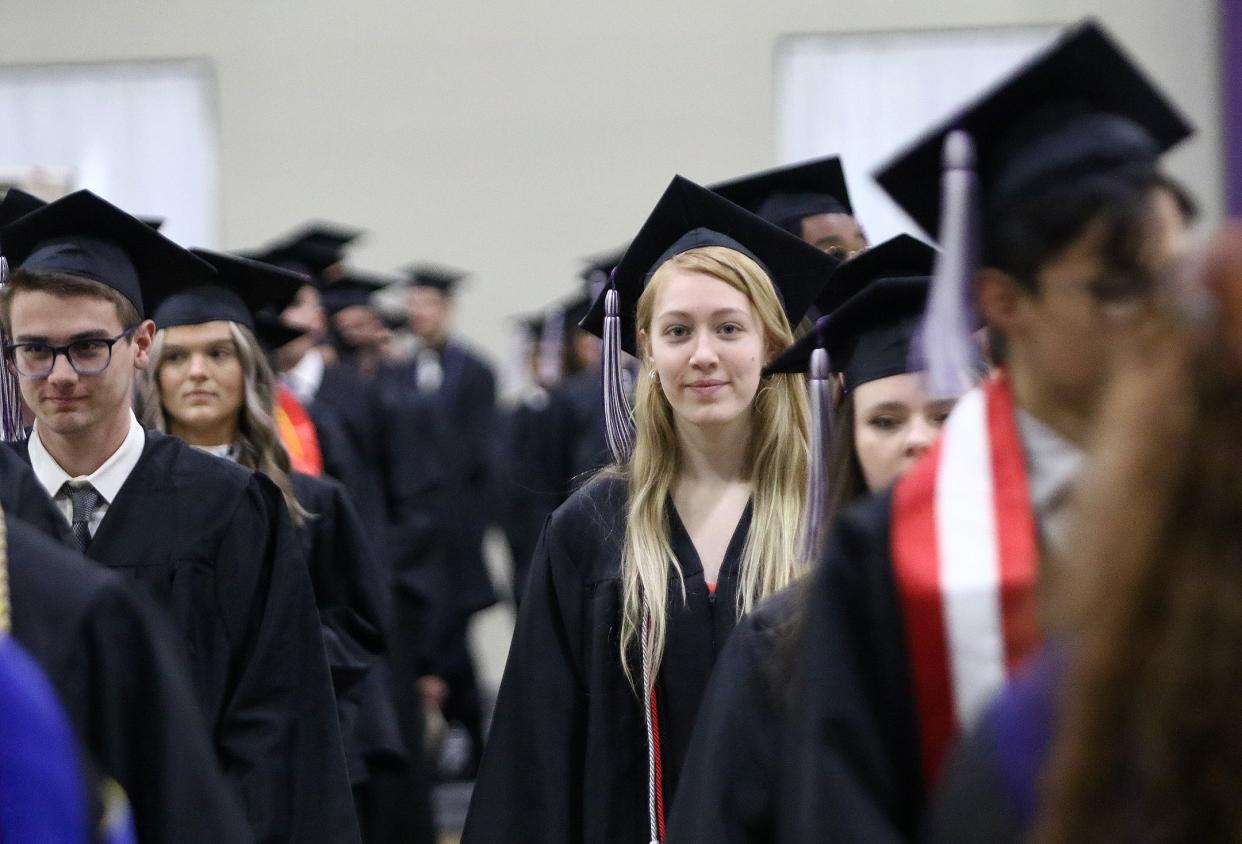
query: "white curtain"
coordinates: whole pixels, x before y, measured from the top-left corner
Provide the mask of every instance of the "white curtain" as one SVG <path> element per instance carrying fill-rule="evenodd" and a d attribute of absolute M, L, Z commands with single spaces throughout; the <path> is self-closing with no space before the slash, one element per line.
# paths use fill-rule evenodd
<path fill-rule="evenodd" d="M 167 218 L 163 232 L 184 245 L 217 246 L 220 234 L 218 125 L 213 74 L 207 64 L 198 60 L 70 65 L 0 67 L 0 169 L 7 177 L 41 167 L 65 173 L 69 189 L 88 188 L 133 214 Z"/>
<path fill-rule="evenodd" d="M 915 224 L 883 193 L 871 178 L 872 172 L 931 125 L 988 88 L 1053 39 L 1060 30 L 1054 27 L 1012 28 L 800 36 L 784 39 L 778 48 L 776 67 L 778 157 L 783 164 L 830 154 L 842 155 L 855 210 L 873 244 L 902 232 L 920 233 Z"/>

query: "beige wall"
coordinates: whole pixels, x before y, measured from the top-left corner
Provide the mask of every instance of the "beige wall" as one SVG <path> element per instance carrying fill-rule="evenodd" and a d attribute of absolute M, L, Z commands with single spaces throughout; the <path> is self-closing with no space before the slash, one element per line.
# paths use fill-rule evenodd
<path fill-rule="evenodd" d="M 0 0 L 5 64 L 205 56 L 219 75 L 224 246 L 248 246 L 307 216 L 328 216 L 372 229 L 358 262 L 384 269 L 414 257 L 428 257 L 477 269 L 480 278 L 461 301 L 468 334 L 499 354 L 506 314 L 543 303 L 568 288 L 578 256 L 610 247 L 629 237 L 672 172 L 708 181 L 773 164 L 772 73 L 774 49 L 782 34 L 1068 22 L 1090 13 L 1101 17 L 1177 98 L 1202 134 L 1173 157 L 1172 166 L 1202 197 L 1210 220 L 1218 216 L 1221 202 L 1214 0 L 1027 0 L 760 0 L 647 0 L 607 4 L 569 0 L 471 2 L 198 0 Z"/>

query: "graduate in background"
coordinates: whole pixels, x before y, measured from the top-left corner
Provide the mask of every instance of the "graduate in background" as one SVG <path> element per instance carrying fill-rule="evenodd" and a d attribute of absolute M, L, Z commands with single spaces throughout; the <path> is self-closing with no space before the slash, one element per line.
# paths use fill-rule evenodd
<path fill-rule="evenodd" d="M 875 246 L 838 267 L 827 284 L 844 302 L 822 301 L 829 315 L 821 317 L 816 327 L 768 365 L 769 372 L 813 372 L 811 460 L 809 506 L 823 511 L 806 515 L 803 554 L 813 560 L 826 531 L 842 511 L 868 493 L 886 490 L 932 447 L 953 402 L 930 399 L 909 351 L 924 308 L 936 250 L 905 234 Z M 685 774 L 670 821 L 670 840 L 691 842 L 767 842 L 775 840 L 779 815 L 785 811 L 780 752 L 789 727 L 793 649 L 806 601 L 805 578 L 760 603 L 752 613 L 740 620 L 721 656 L 705 696 L 687 756 Z M 831 377 L 842 385 L 834 410 L 831 403 L 838 394 L 828 382 Z M 832 426 L 816 425 L 814 420 L 832 415 Z"/>
<path fill-rule="evenodd" d="M 1075 26 L 1011 77 L 929 132 L 878 173 L 879 182 L 926 231 L 942 231 L 942 250 L 921 336 L 932 395 L 948 396 L 968 386 L 981 364 L 973 333 L 977 323 L 965 306 L 978 301 L 1001 370 L 957 402 L 936 448 L 887 493 L 864 501 L 841 516 L 810 590 L 801 643 L 795 719 L 784 763 L 789 808 L 780 818 L 786 840 L 912 838 L 927 796 L 939 779 L 945 751 L 958 730 L 969 725 L 1040 638 L 1034 605 L 1040 547 L 1055 549 L 1063 542 L 1068 498 L 1080 470 L 1082 442 L 1109 376 L 1106 352 L 1133 329 L 1129 317 L 1153 290 L 1153 279 L 1183 247 L 1189 200 L 1159 169 L 1159 157 L 1192 130 L 1096 23 Z M 942 196 L 941 155 L 948 159 Z"/>
<path fill-rule="evenodd" d="M 577 491 L 549 520 L 535 556 L 463 838 L 463 842 L 607 842 L 655 840 L 663 836 L 664 808 L 678 788 L 686 746 L 715 658 L 740 614 L 800 574 L 796 551 L 806 480 L 807 405 L 801 375 L 761 376 L 762 366 L 792 342 L 792 330 L 836 263 L 825 254 L 679 176 L 669 185 L 615 272 L 615 284 L 594 305 L 584 324 L 605 341 L 604 365 L 610 441 L 620 463 Z M 618 375 L 621 349 L 640 356 L 643 370 L 632 424 Z"/>
<path fill-rule="evenodd" d="M 854 214 L 840 158 L 832 156 L 767 170 L 710 186 L 714 191 L 822 250 L 843 260 L 868 248 L 867 238 Z"/>
<path fill-rule="evenodd" d="M 212 282 L 166 297 L 154 315 L 159 328 L 139 390 L 138 411 L 149 428 L 173 434 L 200 449 L 226 457 L 247 468 L 264 472 L 281 488 L 303 546 L 315 592 L 352 783 L 359 806 L 374 806 L 373 788 L 392 771 L 421 763 L 419 746 L 410 754 L 401 735 L 387 666 L 384 660 L 388 572 L 380 565 L 345 490 L 338 482 L 291 471 L 272 421 L 274 378 L 257 337 L 256 311 L 280 311 L 295 294 L 305 277 L 246 259 L 203 250 L 193 251 L 218 271 Z M 398 803 L 384 806 L 384 815 L 422 806 L 422 816 L 407 818 L 402 840 L 407 840 L 419 822 L 431 829 L 426 787 L 420 795 L 414 790 Z M 365 841 L 379 840 L 374 827 L 400 818 L 372 818 L 360 812 Z"/>
<path fill-rule="evenodd" d="M 152 594 L 174 622 L 221 765 L 241 796 L 256 838 L 349 841 L 357 837 L 340 737 L 310 580 L 280 492 L 268 479 L 193 450 L 179 440 L 143 430 L 130 408 L 134 379 L 147 362 L 156 327 L 144 314 L 175 290 L 211 280 L 213 268 L 89 191 L 79 191 L 11 223 L 0 235 L 14 270 L 0 296 L 0 314 L 11 342 L 6 351 L 19 377 L 20 391 L 38 419 L 29 440 L 14 444 L 71 526 L 72 541 L 93 560 L 128 574 Z"/>
<path fill-rule="evenodd" d="M 423 441 L 436 443 L 444 480 L 437 513 L 441 532 L 444 574 L 441 591 L 433 600 L 428 621 L 431 645 L 422 685 L 428 701 L 441 709 L 447 722 L 461 724 L 470 740 L 469 753 L 451 776 L 469 778 L 476 767 L 483 740 L 482 707 L 473 660 L 468 645 L 469 618 L 498 600 L 482 553 L 485 528 L 493 522 L 496 410 L 496 382 L 491 367 L 452 335 L 453 296 L 466 274 L 435 265 L 417 264 L 406 269 L 409 324 L 417 344 L 411 361 L 386 368 L 379 379 L 386 414 L 393 419 L 427 418 L 436 431 Z M 399 447 L 418 443 L 412 436 L 399 436 Z"/>
<path fill-rule="evenodd" d="M 373 295 L 400 280 L 350 268 L 345 271 L 339 279 L 322 289 L 320 299 L 327 317 L 332 345 L 341 361 L 351 366 L 366 379 L 373 379 L 388 357 L 386 348 L 393 334 L 372 305 Z"/>

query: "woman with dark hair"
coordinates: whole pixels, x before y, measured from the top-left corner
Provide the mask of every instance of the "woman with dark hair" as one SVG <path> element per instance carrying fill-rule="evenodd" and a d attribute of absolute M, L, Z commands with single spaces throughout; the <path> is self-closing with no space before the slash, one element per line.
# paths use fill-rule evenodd
<path fill-rule="evenodd" d="M 351 780 L 360 810 L 374 803 L 369 795 L 384 773 L 412 762 L 422 748 L 405 748 L 382 655 L 385 649 L 386 581 L 358 515 L 340 482 L 292 471 L 274 421 L 275 379 L 257 333 L 279 330 L 254 316 L 257 311 L 279 311 L 304 283 L 301 275 L 242 258 L 196 249 L 218 272 L 213 284 L 188 290 L 165 299 L 154 315 L 159 327 L 138 392 L 137 411 L 145 426 L 180 437 L 192 445 L 268 475 L 282 491 L 297 530 L 313 584 Z M 365 840 L 377 840 L 376 818 L 359 811 Z M 388 806 L 403 813 L 419 805 L 416 795 Z"/>

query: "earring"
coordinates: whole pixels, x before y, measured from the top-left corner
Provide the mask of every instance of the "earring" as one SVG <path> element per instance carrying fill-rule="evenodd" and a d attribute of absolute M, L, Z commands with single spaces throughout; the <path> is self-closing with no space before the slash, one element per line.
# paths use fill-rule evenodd
<path fill-rule="evenodd" d="M 657 383 L 659 382 L 659 378 L 657 370 L 653 368 L 649 372 L 649 377 L 651 381 Z"/>

